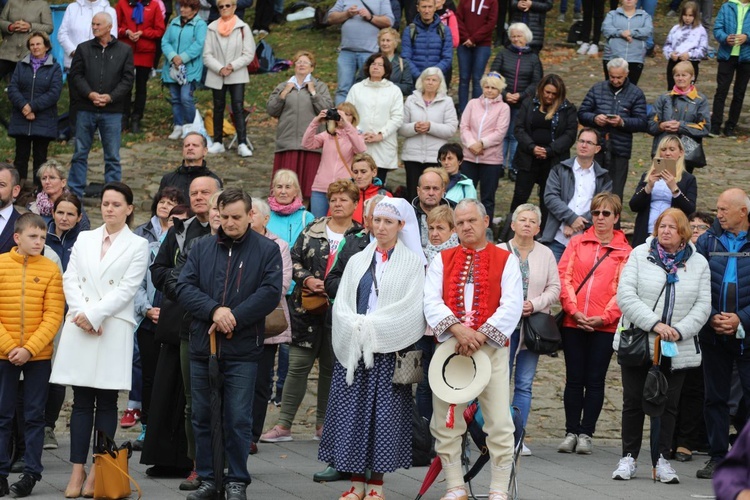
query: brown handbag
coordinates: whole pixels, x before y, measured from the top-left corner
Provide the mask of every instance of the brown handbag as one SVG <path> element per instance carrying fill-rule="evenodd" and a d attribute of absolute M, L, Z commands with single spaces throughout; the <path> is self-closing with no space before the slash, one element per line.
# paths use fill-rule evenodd
<path fill-rule="evenodd" d="M 274 337 L 284 332 L 289 327 L 281 302 L 265 319 L 265 330 L 264 332 L 265 338 L 269 338 Z M 282 301 L 286 299 L 282 299 Z"/>
<path fill-rule="evenodd" d="M 115 500 L 131 497 L 130 480 L 134 484 L 138 492 L 138 500 L 143 496 L 138 484 L 128 473 L 128 460 L 133 451 L 129 442 L 118 449 L 113 440 L 101 431 L 96 431 L 96 437 L 94 459 L 95 476 L 94 491 L 94 497 L 107 500 Z"/>
<path fill-rule="evenodd" d="M 309 314 L 316 315 L 324 315 L 328 306 L 328 297 L 325 295 L 317 294 L 304 288 L 302 291 L 302 306 Z"/>

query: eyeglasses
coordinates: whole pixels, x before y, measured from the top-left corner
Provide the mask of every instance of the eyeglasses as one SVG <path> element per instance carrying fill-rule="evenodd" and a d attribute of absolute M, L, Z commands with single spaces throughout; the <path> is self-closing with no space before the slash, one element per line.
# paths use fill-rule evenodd
<path fill-rule="evenodd" d="M 218 9 L 223 9 L 230 8 L 234 5 L 230 4 L 224 4 L 222 5 L 217 5 Z"/>
<path fill-rule="evenodd" d="M 593 210 L 592 209 L 591 214 L 593 217 L 597 217 L 601 215 L 605 217 L 605 218 L 610 217 L 613 213 L 612 211 L 606 210 Z"/>
<path fill-rule="evenodd" d="M 578 144 L 592 146 L 598 146 L 598 144 L 591 141 L 584 140 L 582 139 L 577 140 Z"/>
<path fill-rule="evenodd" d="M 693 232 L 698 231 L 707 231 L 709 228 L 709 226 L 705 224 L 691 224 L 690 227 Z"/>

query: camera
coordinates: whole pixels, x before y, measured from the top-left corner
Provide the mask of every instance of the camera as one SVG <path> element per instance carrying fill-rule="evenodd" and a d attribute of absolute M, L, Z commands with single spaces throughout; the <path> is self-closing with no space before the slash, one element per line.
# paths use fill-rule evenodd
<path fill-rule="evenodd" d="M 327 110 L 326 116 L 326 120 L 332 120 L 337 122 L 340 121 L 341 117 L 337 109 L 335 108 L 331 108 Z"/>

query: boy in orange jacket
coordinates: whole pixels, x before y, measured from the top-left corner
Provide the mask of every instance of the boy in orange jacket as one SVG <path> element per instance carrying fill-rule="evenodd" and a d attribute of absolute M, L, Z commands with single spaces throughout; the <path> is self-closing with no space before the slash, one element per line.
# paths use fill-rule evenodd
<path fill-rule="evenodd" d="M 16 498 L 27 497 L 41 477 L 42 467 L 41 461 L 44 432 L 44 412 L 51 369 L 52 342 L 63 320 L 65 301 L 59 267 L 41 254 L 45 244 L 47 229 L 45 222 L 38 214 L 26 213 L 17 218 L 14 228 L 14 240 L 17 246 L 7 253 L 0 255 L 0 305 L 0 497 L 9 494 Z M 23 409 L 25 421 L 25 467 L 18 481 L 8 486 L 10 463 L 9 444 L 19 381 L 22 372 L 24 377 Z"/>

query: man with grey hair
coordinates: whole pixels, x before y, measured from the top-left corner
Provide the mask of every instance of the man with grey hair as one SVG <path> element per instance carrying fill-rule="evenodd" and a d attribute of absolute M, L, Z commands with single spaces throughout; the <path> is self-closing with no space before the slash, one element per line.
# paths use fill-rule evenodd
<path fill-rule="evenodd" d="M 612 192 L 619 195 L 622 200 L 627 177 L 632 148 L 633 132 L 647 132 L 647 113 L 645 96 L 642 90 L 628 80 L 628 62 L 621 58 L 614 58 L 607 65 L 609 79 L 594 84 L 586 95 L 578 111 L 578 118 L 581 125 L 594 128 L 601 134 L 602 140 L 601 149 L 596 156 L 596 162 L 608 171 L 613 183 Z"/>
<path fill-rule="evenodd" d="M 125 107 L 129 104 L 130 94 L 134 79 L 133 53 L 131 47 L 111 36 L 113 20 L 108 12 L 100 12 L 92 18 L 91 25 L 94 38 L 78 45 L 72 60 L 69 74 L 70 98 L 75 104 L 76 111 L 75 150 L 71 163 L 68 184 L 71 191 L 79 197 L 83 197 L 88 168 L 88 156 L 92 146 L 95 133 L 99 129 L 104 155 L 105 171 L 104 182 L 121 181 L 120 149 L 122 130 L 122 117 Z"/>
<path fill-rule="evenodd" d="M 485 420 L 484 430 L 487 434 L 487 443 L 492 467 L 489 499 L 494 500 L 506 500 L 513 458 L 514 426 L 510 412 L 509 365 L 509 339 L 520 319 L 523 305 L 523 289 L 519 261 L 515 255 L 487 241 L 486 232 L 490 222 L 483 205 L 477 200 L 467 198 L 459 202 L 454 211 L 455 229 L 461 244 L 456 247 L 444 250 L 432 260 L 428 268 L 424 291 L 424 308 L 425 316 L 437 340 L 442 343 L 453 337 L 457 341 L 455 353 L 468 357 L 481 350 L 490 358 L 491 370 L 489 382 L 478 397 Z M 461 462 L 461 442 L 467 426 L 462 416 L 466 404 L 450 405 L 433 394 L 433 414 L 430 426 L 436 440 L 435 449 L 442 463 L 448 492 L 445 498 L 467 498 Z"/>

